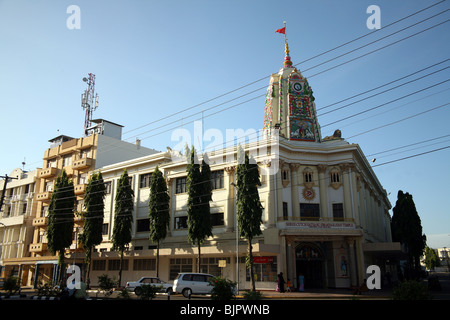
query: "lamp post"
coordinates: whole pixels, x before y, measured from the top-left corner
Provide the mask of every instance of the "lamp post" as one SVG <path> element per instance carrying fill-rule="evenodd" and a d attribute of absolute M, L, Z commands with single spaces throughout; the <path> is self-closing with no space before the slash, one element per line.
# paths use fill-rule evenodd
<path fill-rule="evenodd" d="M 235 223 L 236 241 L 236 265 L 237 283 L 237 292 L 239 292 L 239 250 L 239 227 L 237 217 L 237 212 L 236 210 L 235 219 Z M 234 187 L 238 188 L 236 184 L 233 182 L 231 182 L 230 185 Z"/>

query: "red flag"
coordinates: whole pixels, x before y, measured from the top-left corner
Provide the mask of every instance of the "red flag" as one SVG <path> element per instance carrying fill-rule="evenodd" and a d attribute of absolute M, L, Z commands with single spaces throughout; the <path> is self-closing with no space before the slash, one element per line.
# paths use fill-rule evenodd
<path fill-rule="evenodd" d="M 277 30 L 276 29 L 276 33 L 286 34 L 285 33 L 285 27 L 282 28 Z"/>

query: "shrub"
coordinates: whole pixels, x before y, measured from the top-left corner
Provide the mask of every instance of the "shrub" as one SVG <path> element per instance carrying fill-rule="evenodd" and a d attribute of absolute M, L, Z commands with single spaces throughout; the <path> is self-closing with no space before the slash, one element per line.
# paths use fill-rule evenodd
<path fill-rule="evenodd" d="M 102 274 L 104 275 L 98 276 L 98 283 L 100 290 L 104 292 L 106 296 L 112 295 L 113 289 L 116 285 L 116 281 L 108 276 L 107 274 Z"/>
<path fill-rule="evenodd" d="M 430 295 L 427 286 L 422 282 L 414 280 L 405 281 L 400 283 L 393 291 L 393 300 L 430 300 Z"/>
<path fill-rule="evenodd" d="M 156 295 L 156 293 L 161 291 L 162 290 L 162 286 L 144 285 L 143 285 L 139 287 L 141 289 L 137 292 L 139 292 L 139 296 L 141 300 L 152 300 Z"/>
<path fill-rule="evenodd" d="M 248 291 L 243 294 L 245 300 L 260 300 L 262 299 L 262 295 L 261 292 L 257 291 Z"/>
<path fill-rule="evenodd" d="M 19 281 L 18 277 L 14 277 L 12 276 L 4 280 L 4 282 L 3 289 L 9 292 L 9 295 L 11 295 L 19 290 Z"/>
<path fill-rule="evenodd" d="M 236 283 L 222 277 L 215 277 L 210 281 L 210 285 L 214 286 L 211 292 L 212 297 L 211 295 L 212 300 L 230 300 L 234 298 L 234 293 L 236 289 Z"/>

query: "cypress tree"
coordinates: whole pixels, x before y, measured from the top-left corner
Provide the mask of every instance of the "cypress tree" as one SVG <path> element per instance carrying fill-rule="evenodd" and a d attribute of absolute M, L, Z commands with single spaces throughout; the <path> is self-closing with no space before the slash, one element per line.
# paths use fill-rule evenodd
<path fill-rule="evenodd" d="M 133 200 L 134 194 L 130 184 L 130 180 L 127 173 L 126 168 L 118 181 L 117 190 L 115 198 L 115 214 L 112 240 L 113 250 L 119 251 L 120 257 L 119 278 L 118 283 L 118 287 L 120 287 L 121 283 L 123 264 L 123 258 L 125 249 L 131 241 L 132 235 L 131 233 L 133 217 L 133 206 L 134 208 Z"/>
<path fill-rule="evenodd" d="M 186 187 L 188 195 L 187 207 L 188 221 L 188 239 L 193 244 L 197 244 L 198 248 L 198 260 L 197 269 L 199 273 L 201 269 L 201 245 L 207 237 L 212 236 L 212 228 L 209 209 L 209 201 L 211 201 L 211 187 L 209 165 L 203 160 L 202 167 L 204 174 L 200 171 L 200 166 L 197 159 L 194 147 L 192 147 L 189 162 L 187 166 L 187 178 Z"/>
<path fill-rule="evenodd" d="M 47 245 L 49 250 L 54 254 L 58 253 L 59 277 L 61 277 L 61 270 L 64 263 L 64 259 L 65 249 L 69 247 L 72 243 L 72 239 L 74 223 L 74 214 L 75 198 L 73 182 L 68 177 L 65 170 L 63 169 L 60 176 L 56 180 L 53 192 L 50 199 L 48 222 L 47 233 L 48 243 Z"/>
<path fill-rule="evenodd" d="M 95 246 L 99 245 L 102 241 L 102 233 L 104 213 L 104 200 L 106 193 L 106 189 L 101 172 L 98 172 L 91 175 L 87 185 L 84 200 L 85 211 L 83 215 L 84 224 L 83 228 L 83 232 L 80 236 L 80 242 L 82 243 L 85 250 L 85 261 L 87 265 L 87 284 L 89 287 L 90 279 L 90 270 L 92 250 Z"/>
<path fill-rule="evenodd" d="M 250 163 L 250 159 L 246 153 L 243 157 L 243 151 L 239 147 L 239 152 L 238 156 L 241 160 L 239 162 L 236 170 L 237 202 L 237 218 L 240 236 L 247 239 L 248 245 L 248 251 L 246 261 L 246 265 L 249 270 L 252 283 L 252 291 L 256 291 L 255 284 L 252 245 L 252 241 L 254 237 L 262 234 L 261 228 L 262 218 L 262 206 L 260 202 L 259 194 L 257 189 L 261 184 L 259 177 L 258 166 L 256 163 Z"/>
<path fill-rule="evenodd" d="M 151 177 L 150 186 L 149 211 L 150 240 L 155 243 L 157 243 L 156 275 L 159 278 L 159 256 L 160 242 L 166 238 L 170 220 L 170 214 L 169 210 L 170 204 L 170 197 L 168 193 L 167 186 L 162 173 L 157 166 Z"/>

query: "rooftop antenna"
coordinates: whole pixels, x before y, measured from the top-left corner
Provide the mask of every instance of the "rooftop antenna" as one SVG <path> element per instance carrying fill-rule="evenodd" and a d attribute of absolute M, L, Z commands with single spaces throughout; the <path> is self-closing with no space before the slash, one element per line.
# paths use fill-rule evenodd
<path fill-rule="evenodd" d="M 82 80 L 87 83 L 88 87 L 85 91 L 81 96 L 81 106 L 85 111 L 84 134 L 85 137 L 89 135 L 89 133 L 92 129 L 92 119 L 93 111 L 97 109 L 98 105 L 98 96 L 95 92 L 95 75 L 92 73 L 88 73 L 89 78 L 83 77 Z M 94 96 L 95 98 L 95 104 L 94 101 Z"/>

